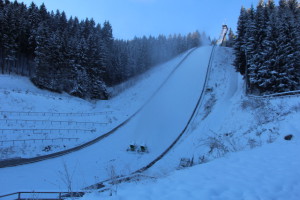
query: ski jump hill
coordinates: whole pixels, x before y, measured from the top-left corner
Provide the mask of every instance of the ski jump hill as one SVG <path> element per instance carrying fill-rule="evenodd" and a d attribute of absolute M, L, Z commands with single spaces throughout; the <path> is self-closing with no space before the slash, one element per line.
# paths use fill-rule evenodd
<path fill-rule="evenodd" d="M 35 191 L 33 190 L 51 191 L 66 190 L 64 177 L 68 174 L 72 174 L 72 186 L 73 190 L 79 190 L 89 185 L 93 185 L 99 181 L 108 178 L 107 171 L 112 165 L 119 174 L 129 174 L 137 171 L 143 168 L 156 159 L 170 147 L 183 131 L 193 116 L 203 90 L 213 49 L 211 46 L 206 46 L 195 49 L 191 51 L 147 103 L 125 124 L 114 131 L 114 133 L 103 139 L 91 145 L 74 152 L 65 155 L 42 161 L 13 167 L 0 168 L 0 194 L 5 194 L 18 191 Z M 130 145 L 134 145 L 136 149 L 130 151 Z M 147 149 L 138 149 L 142 146 Z M 138 153 L 135 151 L 146 151 Z"/>

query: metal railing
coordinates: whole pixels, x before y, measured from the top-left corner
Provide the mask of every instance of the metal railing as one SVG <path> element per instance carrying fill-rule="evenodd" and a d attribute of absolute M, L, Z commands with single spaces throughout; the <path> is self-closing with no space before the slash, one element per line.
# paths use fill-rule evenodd
<path fill-rule="evenodd" d="M 79 198 L 81 197 L 86 193 L 82 192 L 14 192 L 16 193 L 12 193 L 5 195 L 0 196 L 0 199 L 6 200 L 7 199 L 13 200 L 11 199 L 18 200 L 44 200 L 48 199 L 55 200 L 62 200 L 68 198 Z"/>
<path fill-rule="evenodd" d="M 43 120 L 32 120 L 14 119 L 0 119 L 0 122 L 11 123 L 39 123 L 45 125 L 43 124 L 58 125 L 89 125 L 93 126 L 98 125 L 106 125 L 109 123 L 107 122 L 87 122 L 69 121 L 61 121 Z"/>
<path fill-rule="evenodd" d="M 253 98 L 268 98 L 283 97 L 292 97 L 296 95 L 300 95 L 300 90 L 294 90 L 296 91 L 292 91 L 277 93 L 266 95 L 260 95 L 262 96 L 254 95 L 247 95 L 248 97 Z"/>
<path fill-rule="evenodd" d="M 79 133 L 77 132 L 83 133 L 81 132 L 85 133 L 96 132 L 96 129 L 87 130 L 85 129 L 0 129 L 0 133 L 3 134 L 11 134 L 15 133 L 26 134 L 41 134 L 48 133 L 46 134 L 63 133 L 69 133 L 67 134 L 74 133 Z"/>
<path fill-rule="evenodd" d="M 78 138 L 56 138 L 46 139 L 42 138 L 40 139 L 28 139 L 20 140 L 22 139 L 16 140 L 8 140 L 0 141 L 0 144 L 3 145 L 5 143 L 12 143 L 10 144 L 15 145 L 17 143 L 23 143 L 25 144 L 27 142 L 35 142 L 33 143 L 40 141 L 42 142 L 47 141 L 51 141 L 53 143 L 55 141 L 61 140 L 62 141 L 67 140 L 69 141 L 74 140 L 78 141 L 80 139 Z"/>
<path fill-rule="evenodd" d="M 62 116 L 66 117 L 67 116 L 92 116 L 101 115 L 110 114 L 114 112 L 112 111 L 95 112 L 93 113 L 66 113 L 42 112 L 32 112 L 14 111 L 0 111 L 0 114 L 5 115 L 9 115 L 26 116 L 50 116 L 54 117 Z"/>

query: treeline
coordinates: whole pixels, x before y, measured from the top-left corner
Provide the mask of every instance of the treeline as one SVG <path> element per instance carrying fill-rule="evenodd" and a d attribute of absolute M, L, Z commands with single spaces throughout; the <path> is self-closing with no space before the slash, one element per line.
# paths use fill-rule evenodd
<path fill-rule="evenodd" d="M 237 34 L 234 47 L 236 58 L 234 64 L 237 71 L 244 75 L 247 87 L 247 92 L 261 94 L 290 91 L 299 89 L 300 67 L 300 10 L 298 0 L 279 0 L 279 6 L 275 5 L 274 0 L 268 0 L 265 4 L 264 0 L 260 0 L 256 8 L 251 7 L 249 10 L 242 7 L 238 21 Z"/>
<path fill-rule="evenodd" d="M 191 48 L 201 45 L 201 40 L 207 40 L 206 35 L 200 35 L 197 31 L 186 36 L 176 35 L 167 37 L 162 35 L 157 37 L 144 37 L 126 41 L 113 39 L 112 27 L 108 21 L 104 22 L 103 25 L 97 24 L 93 19 L 79 20 L 75 17 L 67 18 L 65 13 L 59 11 L 53 12 L 48 12 L 44 4 L 38 7 L 33 3 L 28 7 L 23 3 L 13 2 L 0 0 L 0 59 L 1 73 L 11 73 L 29 76 L 34 84 L 41 88 L 59 92 L 66 92 L 72 95 L 84 98 L 97 99 L 106 99 L 110 97 L 107 91 L 107 86 L 113 86 L 147 70 L 154 65 L 167 60 Z"/>
<path fill-rule="evenodd" d="M 190 33 L 186 36 L 176 35 L 171 35 L 167 37 L 163 35 L 156 37 L 149 37 L 135 38 L 129 41 L 119 40 L 114 41 L 113 49 L 113 53 L 114 57 L 112 66 L 109 68 L 108 79 L 109 84 L 121 82 L 137 74 L 144 72 L 152 66 L 170 59 L 179 54 L 187 50 L 201 45 L 209 40 L 204 33 L 200 35 L 198 31 L 194 32 L 195 33 Z"/>

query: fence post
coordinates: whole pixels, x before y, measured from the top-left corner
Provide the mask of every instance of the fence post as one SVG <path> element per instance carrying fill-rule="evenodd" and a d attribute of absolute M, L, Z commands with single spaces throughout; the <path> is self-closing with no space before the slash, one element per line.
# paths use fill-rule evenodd
<path fill-rule="evenodd" d="M 22 199 L 21 198 L 21 194 L 22 193 L 18 192 L 18 200 Z"/>

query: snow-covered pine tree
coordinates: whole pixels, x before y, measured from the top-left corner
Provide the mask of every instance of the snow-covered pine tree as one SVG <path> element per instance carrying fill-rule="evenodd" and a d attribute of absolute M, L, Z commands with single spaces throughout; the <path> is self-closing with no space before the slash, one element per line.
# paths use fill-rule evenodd
<path fill-rule="evenodd" d="M 16 40 L 17 38 L 17 17 L 15 14 L 14 6 L 9 1 L 5 1 L 5 8 L 4 6 L 2 17 L 3 15 L 3 20 L 2 25 L 3 25 L 2 29 L 3 53 L 3 64 L 2 72 L 5 73 L 11 73 L 15 64 L 17 57 L 16 59 L 17 48 L 18 48 Z"/>
<path fill-rule="evenodd" d="M 261 92 L 272 92 L 275 79 L 277 78 L 275 77 L 276 71 L 276 62 L 278 45 L 276 39 L 278 37 L 278 33 L 276 17 L 275 6 L 274 0 L 269 0 L 266 5 L 266 17 L 267 15 L 265 34 L 266 32 L 265 38 L 262 42 L 261 59 L 260 67 L 258 73 L 262 74 L 261 77 L 262 77 L 258 82 L 258 86 Z"/>
<path fill-rule="evenodd" d="M 257 50 L 258 44 L 257 42 L 258 32 L 256 24 L 255 15 L 255 11 L 253 6 L 251 6 L 251 7 L 247 12 L 248 15 L 246 23 L 245 44 L 245 48 L 244 48 L 246 60 L 245 79 L 246 79 L 248 88 L 246 88 L 250 90 L 251 94 L 255 88 L 256 88 L 259 77 L 258 72 L 257 74 L 258 69 L 257 62 L 258 51 Z"/>
<path fill-rule="evenodd" d="M 275 6 L 274 0 L 269 0 L 265 6 L 264 1 L 260 0 L 256 10 L 254 10 L 252 6 L 246 13 L 242 10 L 238 21 L 237 38 L 234 46 L 236 57 L 234 65 L 238 71 L 245 76 L 246 82 L 249 76 L 249 83 L 251 92 L 267 93 L 288 91 L 292 90 L 299 89 L 300 61 L 300 55 L 299 10 L 299 4 L 297 0 L 279 0 L 279 6 Z M 242 60 L 243 56 L 245 56 L 245 60 Z M 242 66 L 247 66 L 244 68 L 240 67 Z M 241 22 L 246 21 L 246 23 Z"/>
<path fill-rule="evenodd" d="M 3 39 L 4 33 L 4 29 L 3 31 L 4 23 L 4 4 L 3 0 L 0 0 L 0 27 L 3 27 L 0 30 L 0 67 L 2 75 L 4 72 L 4 49 L 2 48 L 4 45 L 4 37 Z"/>
<path fill-rule="evenodd" d="M 110 21 L 105 21 L 103 25 L 103 28 L 100 30 L 98 26 L 99 32 L 98 34 L 101 34 L 102 43 L 101 45 L 102 49 L 101 55 L 102 53 L 102 61 L 101 66 L 106 69 L 102 69 L 104 70 L 111 67 L 112 52 L 113 46 L 113 38 L 112 27 L 109 22 Z"/>
<path fill-rule="evenodd" d="M 37 85 L 38 87 L 53 90 L 54 86 L 52 82 L 51 81 L 51 77 L 54 76 L 53 71 L 51 67 L 51 58 L 49 52 L 50 52 L 49 47 L 50 46 L 49 41 L 50 33 L 47 22 L 43 22 L 45 23 L 40 24 L 37 30 L 36 37 L 36 44 L 37 46 L 35 50 L 35 61 L 36 65 L 33 77 L 32 78 L 33 83 Z"/>
<path fill-rule="evenodd" d="M 236 39 L 236 37 L 234 33 L 230 27 L 227 39 L 226 44 L 227 47 L 233 47 L 235 39 Z"/>
<path fill-rule="evenodd" d="M 299 64 L 297 61 L 299 58 L 299 49 L 297 49 L 297 37 L 299 30 L 297 30 L 295 19 L 293 16 L 293 14 L 288 6 L 287 1 L 284 0 L 280 0 L 279 3 L 277 22 L 279 33 L 277 40 L 278 42 L 277 60 L 278 66 L 277 64 L 276 84 L 274 84 L 274 92 L 281 92 L 293 90 L 297 87 L 299 83 L 299 79 L 297 75 L 297 68 L 299 68 Z"/>
<path fill-rule="evenodd" d="M 198 45 L 199 41 L 199 32 L 189 34 L 189 37 L 177 35 L 167 38 L 165 36 L 136 38 L 126 41 L 118 41 L 115 45 L 112 33 L 112 28 L 109 22 L 104 22 L 103 28 L 92 20 L 87 19 L 81 22 L 75 17 L 68 20 L 65 13 L 58 11 L 49 13 L 43 3 L 39 8 L 33 3 L 27 8 L 24 3 L 12 2 L 9 0 L 0 0 L 0 64 L 2 73 L 7 73 L 11 72 L 24 74 L 25 71 L 37 86 L 55 91 L 64 91 L 85 98 L 107 98 L 106 83 L 111 86 L 119 83 L 147 70 L 152 66 L 158 63 L 163 62 L 192 47 Z"/>
<path fill-rule="evenodd" d="M 243 6 L 240 11 L 240 13 L 237 26 L 237 36 L 235 40 L 234 45 L 235 57 L 234 64 L 236 71 L 242 73 L 240 74 L 244 75 L 246 71 L 246 55 L 245 51 L 246 47 L 246 35 L 245 37 L 247 24 L 248 15 L 246 10 Z"/>
<path fill-rule="evenodd" d="M 103 80 L 104 73 L 105 75 L 106 73 L 106 68 L 105 64 L 110 64 L 102 62 L 105 61 L 110 62 L 110 52 L 105 52 L 101 51 L 100 47 L 104 42 L 102 37 L 101 39 L 101 29 L 99 25 L 98 25 L 96 29 L 94 27 L 94 23 L 95 22 L 91 21 L 91 28 L 93 28 L 90 33 L 90 36 L 88 37 L 87 44 L 89 46 L 88 57 L 89 55 L 89 60 L 87 68 L 88 69 L 87 71 L 89 76 L 90 82 L 89 80 L 90 84 L 89 90 L 90 88 L 89 97 L 92 99 L 107 99 L 108 95 L 106 90 L 106 86 Z M 108 55 L 108 58 L 104 57 Z"/>
<path fill-rule="evenodd" d="M 295 47 L 294 47 L 296 50 L 294 57 L 295 61 L 296 75 L 298 77 L 300 77 L 300 52 L 299 54 L 300 48 L 300 31 L 299 33 L 300 27 L 300 3 L 296 0 L 288 0 L 287 4 L 288 2 L 289 9 L 292 14 L 292 19 L 294 26 L 294 32 L 293 32 L 295 39 Z M 296 86 L 297 89 L 300 89 L 300 82 L 299 80 L 300 78 L 298 78 L 298 82 Z"/>
<path fill-rule="evenodd" d="M 268 26 L 270 21 L 269 16 L 267 5 L 265 5 L 264 0 L 260 0 L 257 6 L 255 16 L 255 23 L 257 32 L 256 37 L 256 54 L 254 58 L 254 62 L 257 69 L 256 79 L 256 83 L 255 87 L 259 90 L 260 93 L 266 91 L 268 86 L 267 85 L 269 78 L 270 72 L 269 74 L 270 66 L 267 65 L 266 61 L 269 61 L 270 57 L 268 57 L 271 49 L 267 49 L 271 38 L 267 38 L 268 32 L 270 29 L 268 31 Z"/>

